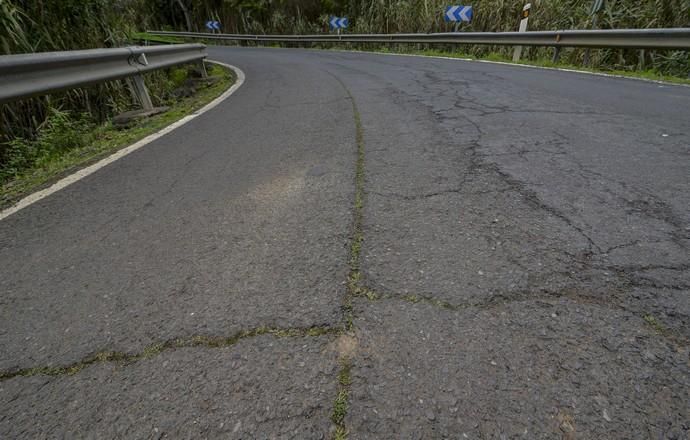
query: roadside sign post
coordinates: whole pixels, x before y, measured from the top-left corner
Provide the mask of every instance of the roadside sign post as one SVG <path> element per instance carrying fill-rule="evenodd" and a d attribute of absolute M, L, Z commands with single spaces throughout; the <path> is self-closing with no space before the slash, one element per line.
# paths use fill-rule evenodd
<path fill-rule="evenodd" d="M 526 32 L 527 28 L 531 4 L 527 3 L 522 10 L 522 17 L 519 26 L 519 32 Z M 514 62 L 518 62 L 521 56 L 522 46 L 515 46 L 512 61 Z"/>

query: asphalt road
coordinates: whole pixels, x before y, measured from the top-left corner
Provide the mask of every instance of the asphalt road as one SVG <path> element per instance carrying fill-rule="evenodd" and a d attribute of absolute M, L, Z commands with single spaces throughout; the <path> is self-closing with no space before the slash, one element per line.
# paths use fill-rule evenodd
<path fill-rule="evenodd" d="M 687 439 L 690 431 L 690 87 L 476 62 L 336 52 L 250 48 L 210 48 L 212 58 L 235 65 L 246 73 L 246 83 L 224 103 L 174 132 L 0 222 L 0 438 L 330 438 L 343 425 L 352 439 L 503 438 L 622 438 Z M 336 396 L 344 392 L 350 405 L 342 424 L 331 421 Z M 363 208 L 355 203 L 358 171 L 362 172 Z M 351 380 L 338 382 L 344 361 L 349 361 Z"/>

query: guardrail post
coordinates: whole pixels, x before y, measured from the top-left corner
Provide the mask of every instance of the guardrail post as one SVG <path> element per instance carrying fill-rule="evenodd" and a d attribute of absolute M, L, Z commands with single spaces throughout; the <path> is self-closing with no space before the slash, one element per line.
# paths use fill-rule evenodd
<path fill-rule="evenodd" d="M 201 75 L 203 79 L 207 79 L 208 77 L 208 75 L 204 60 L 200 60 L 199 63 L 199 67 Z"/>
<path fill-rule="evenodd" d="M 639 53 L 639 68 L 640 70 L 644 70 L 646 66 L 646 62 L 645 57 L 646 57 L 646 53 L 645 49 L 641 49 Z"/>
<path fill-rule="evenodd" d="M 134 91 L 144 110 L 153 110 L 153 105 L 147 89 L 142 74 L 137 74 L 132 77 L 132 82 Z"/>
<path fill-rule="evenodd" d="M 553 63 L 557 63 L 558 61 L 559 60 L 561 47 L 559 46 L 554 46 L 554 51 L 552 61 Z"/>

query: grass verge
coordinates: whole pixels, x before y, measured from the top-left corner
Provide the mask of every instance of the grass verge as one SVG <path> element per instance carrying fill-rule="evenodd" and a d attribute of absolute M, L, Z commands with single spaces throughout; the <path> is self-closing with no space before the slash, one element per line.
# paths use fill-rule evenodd
<path fill-rule="evenodd" d="M 356 52 L 361 52 L 438 57 L 443 57 L 474 60 L 475 61 L 489 61 L 531 66 L 573 70 L 588 73 L 598 73 L 632 78 L 666 82 L 676 84 L 690 85 L 690 77 L 683 77 L 664 74 L 654 69 L 636 70 L 627 70 L 609 69 L 589 67 L 562 62 L 554 62 L 550 59 L 544 59 L 522 60 L 516 63 L 512 63 L 512 58 L 499 53 L 493 52 L 483 56 L 478 56 L 456 51 L 447 51 L 436 49 L 415 49 L 398 46 L 393 48 L 387 46 L 375 47 L 365 47 L 354 48 L 350 46 L 324 45 L 313 48 L 317 50 L 346 50 Z M 185 42 L 202 42 L 198 39 L 194 38 L 178 39 L 174 41 L 165 41 L 178 43 Z M 148 40 L 153 42 L 157 38 L 175 38 L 173 37 L 159 37 L 144 33 L 136 35 L 149 36 Z M 264 47 L 272 47 L 277 48 L 284 47 L 279 43 L 263 44 Z M 218 42 L 210 41 L 204 41 L 205 44 L 212 45 Z"/>
<path fill-rule="evenodd" d="M 175 44 L 184 43 L 185 41 L 179 37 L 169 36 L 163 36 L 155 35 L 145 32 L 138 32 L 130 35 L 130 38 L 135 41 L 147 42 L 151 43 L 170 44 Z"/>
<path fill-rule="evenodd" d="M 43 156 L 28 167 L 20 169 L 10 177 L 0 183 L 0 208 L 8 207 L 23 197 L 54 182 L 67 175 L 141 139 L 165 127 L 202 107 L 226 91 L 236 80 L 234 72 L 224 67 L 216 65 L 208 65 L 209 76 L 215 79 L 206 86 L 199 87 L 193 96 L 179 99 L 170 105 L 170 109 L 166 112 L 134 123 L 125 129 L 116 128 L 110 121 L 99 125 L 65 122 L 63 118 L 59 129 L 54 129 L 44 141 L 54 143 L 66 143 L 67 147 Z M 65 136 L 65 124 L 69 124 L 69 136 Z M 36 142 L 31 142 L 28 148 L 36 148 Z"/>
<path fill-rule="evenodd" d="M 353 49 L 353 51 L 393 54 L 426 56 L 433 57 L 443 57 L 474 60 L 475 61 L 489 61 L 530 66 L 572 70 L 589 73 L 595 73 L 613 75 L 632 78 L 667 82 L 669 83 L 690 85 L 690 78 L 685 78 L 676 76 L 666 75 L 652 69 L 642 70 L 614 70 L 593 68 L 561 62 L 554 62 L 548 59 L 524 60 L 513 63 L 511 58 L 502 55 L 497 53 L 492 53 L 479 57 L 460 52 L 452 52 L 433 49 L 426 49 L 422 50 L 408 49 L 392 50 L 386 47 L 371 49 Z"/>

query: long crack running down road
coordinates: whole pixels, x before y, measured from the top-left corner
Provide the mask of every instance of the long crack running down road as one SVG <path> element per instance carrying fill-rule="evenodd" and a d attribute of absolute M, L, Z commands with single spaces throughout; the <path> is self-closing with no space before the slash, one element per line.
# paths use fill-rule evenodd
<path fill-rule="evenodd" d="M 321 51 L 210 47 L 211 57 L 243 69 L 247 81 L 231 98 L 193 121 L 70 186 L 0 221 L 0 438 L 330 438 L 609 439 L 620 438 L 687 439 L 690 434 L 690 149 L 690 88 L 565 72 L 452 60 Z"/>

